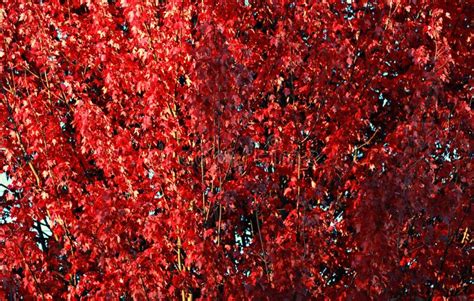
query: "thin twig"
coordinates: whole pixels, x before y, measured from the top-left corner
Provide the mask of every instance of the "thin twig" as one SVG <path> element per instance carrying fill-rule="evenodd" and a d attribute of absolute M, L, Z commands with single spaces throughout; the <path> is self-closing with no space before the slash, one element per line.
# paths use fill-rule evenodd
<path fill-rule="evenodd" d="M 22 248 L 17 244 L 16 245 L 19 250 L 21 255 L 22 255 L 24 263 L 25 263 L 29 271 L 32 276 L 36 286 L 40 292 L 41 293 L 41 297 L 43 301 L 45 300 L 44 294 L 40 286 L 39 282 L 34 273 L 23 252 Z"/>
<path fill-rule="evenodd" d="M 258 210 L 256 210 L 255 213 L 256 218 L 257 228 L 258 233 L 261 246 L 263 254 L 263 258 L 265 269 L 269 282 L 271 281 L 266 256 L 266 252 L 264 246 L 259 223 Z"/>

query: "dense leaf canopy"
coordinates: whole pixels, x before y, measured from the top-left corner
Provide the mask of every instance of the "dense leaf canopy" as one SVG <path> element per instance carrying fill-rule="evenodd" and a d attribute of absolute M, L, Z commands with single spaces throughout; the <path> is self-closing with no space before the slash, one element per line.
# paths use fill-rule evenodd
<path fill-rule="evenodd" d="M 0 299 L 20 300 L 136 300 L 183 299 L 268 300 L 430 298 L 456 296 L 468 299 L 472 282 L 472 108 L 472 10 L 469 1 L 379 0 L 313 1 L 265 0 L 96 1 L 92 0 L 34 1 L 4 0 L 0 6 L 0 166 L 11 182 L 0 198 Z"/>

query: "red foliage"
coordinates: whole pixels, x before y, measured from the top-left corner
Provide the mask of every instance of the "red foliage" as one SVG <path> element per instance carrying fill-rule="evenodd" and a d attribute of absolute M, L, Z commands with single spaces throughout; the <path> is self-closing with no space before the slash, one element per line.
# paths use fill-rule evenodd
<path fill-rule="evenodd" d="M 270 1 L 134 1 L 9 1 L 0 3 L 0 165 L 12 181 L 0 200 L 0 299 L 85 300 L 225 299 L 288 300 L 321 299 L 375 300 L 454 297 L 469 299 L 472 280 L 471 234 L 472 162 L 472 16 L 469 1 L 386 0 L 382 1 Z"/>

